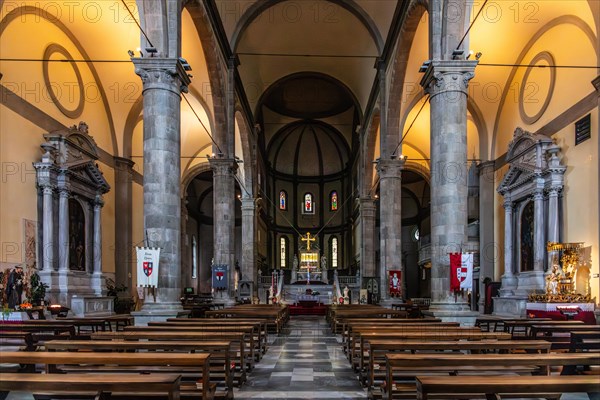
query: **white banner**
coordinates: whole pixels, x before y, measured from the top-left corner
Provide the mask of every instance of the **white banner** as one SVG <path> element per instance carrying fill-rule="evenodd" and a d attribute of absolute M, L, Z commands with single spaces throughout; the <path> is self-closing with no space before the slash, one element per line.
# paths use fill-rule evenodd
<path fill-rule="evenodd" d="M 472 289 L 473 273 L 473 253 L 461 253 L 461 263 L 460 272 L 462 276 L 460 280 L 460 289 L 470 290 Z"/>
<path fill-rule="evenodd" d="M 138 286 L 151 286 L 158 287 L 159 262 L 160 250 L 159 248 L 136 247 L 137 259 L 137 282 Z"/>

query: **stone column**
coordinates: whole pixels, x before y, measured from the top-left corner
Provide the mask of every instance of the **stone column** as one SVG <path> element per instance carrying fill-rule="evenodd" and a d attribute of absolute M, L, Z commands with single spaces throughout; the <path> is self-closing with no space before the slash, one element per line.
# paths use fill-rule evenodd
<path fill-rule="evenodd" d="M 235 225 L 235 195 L 234 174 L 237 168 L 237 164 L 234 159 L 218 158 L 210 158 L 209 162 L 213 171 L 213 205 L 214 231 L 214 264 L 224 264 L 229 266 L 229 291 L 233 290 L 233 280 L 235 257 L 234 235 Z M 226 295 L 223 300 L 228 302 L 232 299 Z"/>
<path fill-rule="evenodd" d="M 421 82 L 426 92 L 430 95 L 431 175 L 431 254 L 432 262 L 431 279 L 432 301 L 434 308 L 439 307 L 456 308 L 456 302 L 449 290 L 449 252 L 459 252 L 462 246 L 467 244 L 466 226 L 467 222 L 467 95 L 468 82 L 474 77 L 474 71 L 477 61 L 457 60 L 432 60 L 429 65 Z M 460 303 L 459 308 L 466 309 L 466 304 Z"/>
<path fill-rule="evenodd" d="M 54 211 L 53 207 L 54 199 L 54 188 L 50 185 L 46 185 L 42 187 L 43 193 L 43 258 L 42 262 L 43 270 L 50 272 L 54 270 Z"/>
<path fill-rule="evenodd" d="M 116 284 L 123 284 L 131 289 L 136 285 L 131 282 L 132 273 L 131 269 L 133 260 L 131 257 L 133 251 L 132 234 L 132 170 L 134 162 L 126 158 L 114 157 L 115 165 L 115 261 L 115 276 Z"/>
<path fill-rule="evenodd" d="M 372 277 L 376 275 L 375 254 L 375 239 L 376 217 L 376 208 L 374 200 L 369 196 L 364 196 L 359 199 L 360 205 L 361 242 L 361 249 L 360 268 L 362 272 L 361 275 L 364 276 Z"/>
<path fill-rule="evenodd" d="M 555 187 L 551 187 L 548 192 L 548 218 L 547 241 L 550 242 L 559 242 L 559 196 L 560 188 Z M 552 265 L 558 264 L 558 251 L 550 251 L 548 254 L 548 271 L 551 271 Z"/>
<path fill-rule="evenodd" d="M 93 274 L 102 274 L 102 228 L 101 213 L 104 202 L 101 196 L 97 195 L 94 202 L 94 206 L 93 239 Z"/>
<path fill-rule="evenodd" d="M 506 194 L 503 206 L 505 210 L 504 244 L 504 273 L 502 277 L 502 293 L 511 294 L 513 289 L 517 287 L 517 281 L 513 271 L 514 264 L 513 249 L 513 214 L 514 204 L 510 199 L 508 194 Z"/>
<path fill-rule="evenodd" d="M 402 269 L 402 289 L 403 297 L 405 294 L 406 280 L 405 267 L 402 262 L 402 241 L 401 188 L 401 174 L 405 161 L 404 157 L 400 159 L 380 159 L 377 165 L 377 169 L 380 179 L 380 262 L 379 273 L 381 285 L 381 297 L 383 301 L 389 298 L 387 283 L 388 275 L 388 270 Z"/>
<path fill-rule="evenodd" d="M 179 298 L 181 294 L 180 231 L 181 206 L 180 185 L 181 178 L 180 169 L 180 111 L 181 91 L 185 92 L 190 81 L 180 61 L 176 58 L 145 57 L 132 59 L 136 68 L 135 72 L 141 77 L 143 83 L 144 149 L 144 227 L 151 246 L 160 248 L 160 265 L 156 303 L 146 301 L 143 311 L 152 311 L 165 310 L 161 315 L 171 315 L 181 308 Z"/>
<path fill-rule="evenodd" d="M 543 187 L 537 188 L 533 196 L 534 204 L 534 272 L 543 272 L 544 268 L 545 247 L 544 232 L 544 199 Z M 543 180 L 539 183 L 543 185 Z"/>
<path fill-rule="evenodd" d="M 69 202 L 70 192 L 65 188 L 61 188 L 59 191 L 59 223 L 58 242 L 59 264 L 59 271 L 69 271 L 69 244 Z"/>
<path fill-rule="evenodd" d="M 254 278 L 256 277 L 256 251 L 257 251 L 255 238 L 256 224 L 255 209 L 256 211 L 255 199 L 250 197 L 245 197 L 241 198 L 242 222 L 241 234 L 242 238 L 242 261 L 241 270 L 242 280 L 254 280 L 254 290 L 256 290 L 257 284 Z"/>
<path fill-rule="evenodd" d="M 494 267 L 499 251 L 494 236 L 494 201 L 495 197 L 494 176 L 494 161 L 486 161 L 479 164 L 479 187 L 480 191 L 479 200 L 480 242 L 480 272 L 479 277 L 480 287 L 479 310 L 483 312 L 485 301 L 485 287 L 483 280 L 488 277 L 494 280 Z"/>

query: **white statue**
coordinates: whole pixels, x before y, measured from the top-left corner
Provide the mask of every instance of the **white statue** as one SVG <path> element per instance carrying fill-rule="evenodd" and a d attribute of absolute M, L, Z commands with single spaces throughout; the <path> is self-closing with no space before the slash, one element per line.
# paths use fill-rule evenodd
<path fill-rule="evenodd" d="M 343 290 L 343 295 L 345 303 L 346 303 L 349 298 L 349 290 L 348 286 L 345 286 Z"/>
<path fill-rule="evenodd" d="M 293 270 L 297 270 L 298 266 L 298 259 L 296 254 L 295 253 L 293 260 Z"/>
<path fill-rule="evenodd" d="M 321 258 L 320 263 L 321 261 L 321 269 L 324 271 L 328 270 L 327 269 L 327 258 L 324 254 Z"/>

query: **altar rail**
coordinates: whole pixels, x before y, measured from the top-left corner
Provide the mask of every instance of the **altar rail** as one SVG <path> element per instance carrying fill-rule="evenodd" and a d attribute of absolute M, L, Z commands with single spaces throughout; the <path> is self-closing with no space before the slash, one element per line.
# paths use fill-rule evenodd
<path fill-rule="evenodd" d="M 341 287 L 348 285 L 349 286 L 354 286 L 358 284 L 358 280 L 356 276 L 338 276 L 338 280 Z"/>

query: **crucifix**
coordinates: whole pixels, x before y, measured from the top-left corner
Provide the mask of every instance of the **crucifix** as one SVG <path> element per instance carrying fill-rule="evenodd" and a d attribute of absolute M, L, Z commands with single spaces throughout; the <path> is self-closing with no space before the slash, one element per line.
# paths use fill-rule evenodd
<path fill-rule="evenodd" d="M 311 236 L 310 232 L 307 232 L 305 239 L 303 236 L 300 240 L 306 242 L 307 246 L 307 250 L 310 250 L 310 246 L 312 241 L 316 241 L 316 238 L 312 237 Z"/>

